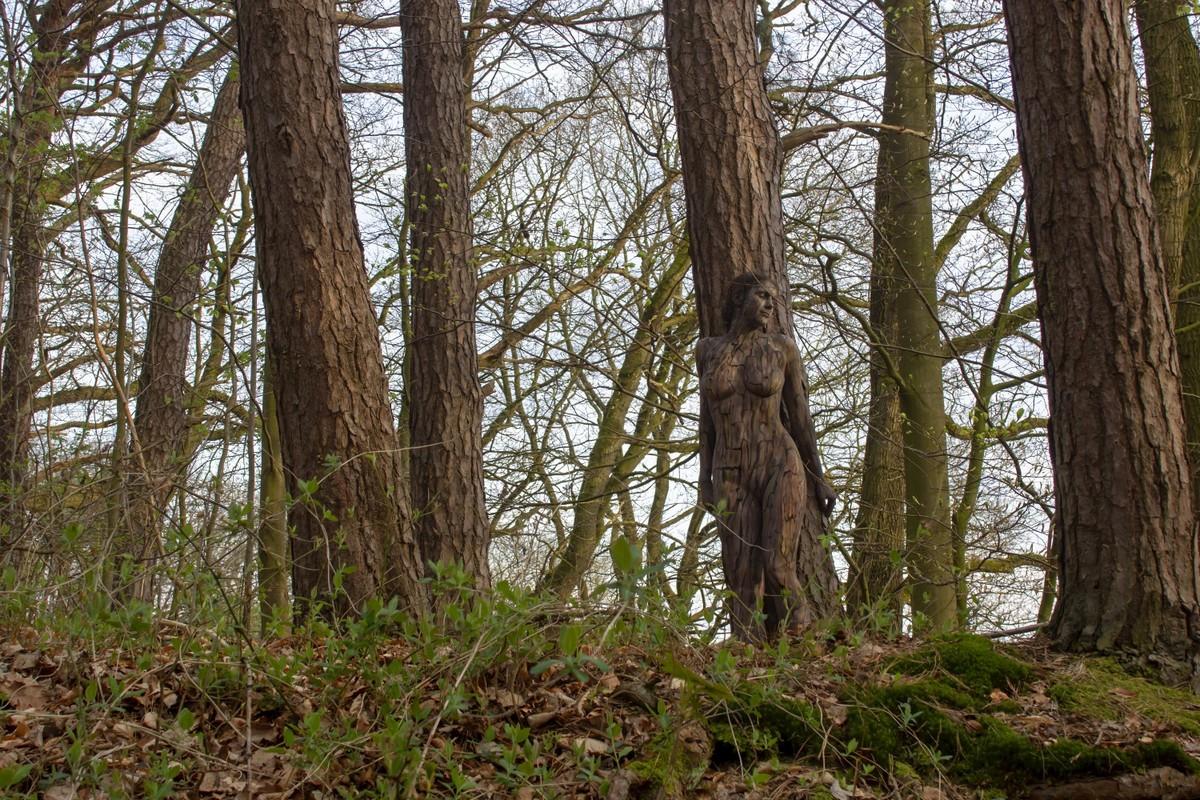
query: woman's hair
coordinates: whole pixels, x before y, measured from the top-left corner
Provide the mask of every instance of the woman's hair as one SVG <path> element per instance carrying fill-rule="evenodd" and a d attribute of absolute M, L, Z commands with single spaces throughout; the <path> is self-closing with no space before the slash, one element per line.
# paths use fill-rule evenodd
<path fill-rule="evenodd" d="M 752 288 L 762 285 L 775 286 L 775 281 L 759 272 L 751 271 L 739 275 L 729 284 L 721 313 L 724 328 L 727 332 L 731 327 L 735 318 L 744 304 L 748 293 Z"/>

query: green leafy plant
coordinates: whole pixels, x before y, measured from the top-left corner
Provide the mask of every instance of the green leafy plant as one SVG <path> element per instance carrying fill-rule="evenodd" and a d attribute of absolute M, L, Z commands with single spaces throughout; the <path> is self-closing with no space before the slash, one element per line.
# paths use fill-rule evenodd
<path fill-rule="evenodd" d="M 591 677 L 584 667 L 592 667 L 603 673 L 612 670 L 603 660 L 589 654 L 579 652 L 581 642 L 583 635 L 583 626 L 576 624 L 563 626 L 559 633 L 557 655 L 540 661 L 530 669 L 531 675 L 538 676 L 555 667 L 560 668 L 576 680 L 586 683 Z"/>

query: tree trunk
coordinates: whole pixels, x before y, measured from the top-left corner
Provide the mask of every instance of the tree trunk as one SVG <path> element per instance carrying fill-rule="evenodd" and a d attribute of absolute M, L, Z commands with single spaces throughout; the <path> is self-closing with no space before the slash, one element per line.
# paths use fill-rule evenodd
<path fill-rule="evenodd" d="M 1061 599 L 1050 628 L 1059 648 L 1084 651 L 1129 651 L 1184 662 L 1191 673 L 1200 629 L 1194 511 L 1191 499 L 1178 357 L 1172 335 L 1167 273 L 1160 249 L 1139 116 L 1136 80 L 1123 0 L 1094 0 L 1046 3 L 1041 0 L 1006 0 L 1020 147 L 1029 205 L 1029 223 L 1051 411 L 1051 453 L 1060 521 Z"/>
<path fill-rule="evenodd" d="M 262 417 L 262 460 L 260 488 L 259 563 L 259 597 L 263 631 L 276 630 L 281 633 L 286 633 L 290 607 L 287 576 L 288 561 L 287 556 L 289 542 L 286 503 L 286 476 L 283 464 L 274 380 L 269 369 L 264 374 Z"/>
<path fill-rule="evenodd" d="M 882 229 L 876 229 L 869 293 L 870 348 L 870 401 L 858 514 L 853 534 L 853 548 L 847 584 L 847 610 L 856 616 L 866 612 L 891 612 L 890 625 L 899 627 L 903 605 L 903 561 L 905 534 L 905 497 L 903 431 L 901 425 L 899 388 L 896 375 L 895 346 L 899 336 L 897 321 L 896 260 Z M 876 197 L 876 225 L 883 226 L 888 209 L 888 187 L 883 178 L 908 138 L 881 130 L 877 168 Z M 887 58 L 885 98 L 893 99 L 903 63 L 894 46 L 885 47 Z M 883 114 L 894 117 L 897 110 L 893 102 L 884 106 Z"/>
<path fill-rule="evenodd" d="M 52 136 L 61 124 L 61 96 L 84 63 L 78 49 L 86 48 L 89 25 L 72 24 L 80 0 L 52 0 L 41 7 L 30 25 L 36 40 L 31 68 L 20 94 L 21 118 L 10 146 L 17 154 L 10 225 L 11 234 L 10 265 L 0 265 L 0 270 L 11 269 L 8 303 L 3 335 L 3 365 L 0 371 L 0 532 L 7 528 L 4 550 L 20 552 L 26 524 L 21 498 L 28 471 L 28 454 L 32 415 L 31 403 L 35 389 L 35 351 L 40 332 L 39 300 L 49 235 L 44 226 L 46 203 L 42 182 L 47 170 Z"/>
<path fill-rule="evenodd" d="M 1134 7 L 1145 61 L 1153 148 L 1151 183 L 1160 230 L 1164 262 L 1175 311 L 1175 331 L 1179 351 L 1194 508 L 1200 491 L 1200 378 L 1200 50 L 1178 0 L 1139 0 Z"/>
<path fill-rule="evenodd" d="M 411 457 L 410 461 L 412 501 L 418 512 L 417 532 L 424 557 L 431 562 L 457 562 L 481 588 L 490 584 L 487 525 L 482 464 L 482 398 L 479 384 L 475 334 L 476 270 L 472 255 L 469 173 L 470 154 L 462 24 L 457 0 L 404 0 L 400 18 L 404 41 L 404 114 L 407 174 L 406 191 L 408 218 L 411 231 L 412 296 L 411 383 L 408 387 Z"/>
<path fill-rule="evenodd" d="M 1200 63 L 1200 54 L 1186 14 L 1177 0 L 1137 0 L 1134 9 L 1145 60 L 1151 115 L 1151 136 L 1154 152 L 1151 186 L 1157 207 L 1164 263 L 1172 288 L 1178 288 L 1184 277 L 1182 267 L 1184 244 L 1187 239 L 1193 196 L 1200 164 L 1195 160 L 1200 150 Z"/>
<path fill-rule="evenodd" d="M 763 83 L 763 69 L 758 60 L 754 0 L 666 0 L 664 4 L 669 70 L 682 162 L 700 337 L 722 334 L 721 308 L 729 282 L 743 272 L 756 271 L 775 280 L 786 291 L 789 286 L 784 254 L 781 190 L 782 151 Z M 778 311 L 780 330 L 793 336 L 790 304 L 786 296 Z"/>
<path fill-rule="evenodd" d="M 47 243 L 40 212 L 29 207 L 16 211 L 12 247 L 12 279 L 4 338 L 4 362 L 0 392 L 0 462 L 4 466 L 0 482 L 5 496 L 4 521 L 9 527 L 9 545 L 15 544 L 24 534 L 24 514 L 21 509 L 21 496 L 28 472 L 28 455 L 32 416 L 31 403 L 35 386 L 34 361 L 36 345 L 40 330 L 39 297 Z M 35 189 L 28 193 L 21 193 L 20 203 L 34 205 L 40 203 Z"/>
<path fill-rule="evenodd" d="M 938 321 L 937 268 L 933 242 L 932 197 L 929 158 L 934 118 L 929 9 L 928 0 L 884 0 L 885 82 L 882 122 L 917 133 L 881 131 L 876 186 L 876 227 L 875 260 L 886 280 L 894 281 L 897 332 L 895 365 L 899 372 L 899 397 L 904 449 L 906 541 L 909 592 L 915 628 L 942 630 L 954 627 L 956 616 L 940 331 Z"/>
<path fill-rule="evenodd" d="M 6 549 L 18 557 L 24 547 L 17 542 L 24 535 L 27 521 L 20 494 L 26 477 L 33 400 L 37 386 L 34 357 L 40 328 L 39 299 L 44 267 L 44 253 L 55 233 L 45 228 L 45 212 L 48 205 L 66 203 L 81 179 L 96 181 L 124 166 L 135 151 L 149 144 L 175 115 L 180 90 L 192 76 L 216 61 L 220 52 L 214 48 L 196 53 L 167 80 L 146 119 L 140 119 L 134 139 L 123 138 L 110 148 L 58 166 L 50 158 L 53 135 L 62 126 L 62 96 L 89 62 L 99 30 L 119 19 L 110 13 L 114 0 L 51 0 L 41 5 L 29 4 L 30 29 L 35 40 L 34 55 L 24 84 L 13 102 L 16 119 L 9 135 L 10 161 L 13 165 L 11 210 L 6 222 L 12 238 L 8 250 L 11 282 L 3 341 L 4 354 L 0 389 L 0 531 L 7 527 Z"/>
<path fill-rule="evenodd" d="M 856 616 L 866 612 L 886 612 L 890 614 L 889 626 L 899 626 L 903 602 L 903 558 L 905 533 L 903 448 L 898 389 L 889 375 L 876 346 L 871 354 L 871 396 L 858 515 L 853 533 L 853 549 L 848 579 L 846 604 L 849 613 Z M 871 287 L 871 318 L 873 330 L 884 341 L 895 341 L 894 323 L 889 323 L 884 314 L 894 317 L 893 298 L 889 289 L 876 285 L 881 276 L 876 264 Z"/>
<path fill-rule="evenodd" d="M 794 337 L 784 250 L 781 193 L 782 150 L 766 94 L 755 34 L 755 0 L 665 0 L 664 7 L 669 72 L 683 167 L 693 279 L 701 337 L 723 334 L 721 308 L 731 282 L 740 274 L 754 270 L 774 281 L 783 293 L 775 310 L 780 331 Z M 796 600 L 800 619 L 817 619 L 838 613 L 837 580 L 829 550 L 822 544 L 825 523 L 812 495 L 816 484 L 808 480 L 809 500 L 797 556 L 797 577 L 807 596 Z"/>
<path fill-rule="evenodd" d="M 424 607 L 419 554 L 408 511 L 400 500 L 395 428 L 355 214 L 346 123 L 342 108 L 337 56 L 338 36 L 335 0 L 241 0 L 237 3 L 242 89 L 261 278 L 267 315 L 270 366 L 275 382 L 284 465 L 295 501 L 289 521 L 293 529 L 293 587 L 298 615 L 314 610 L 341 615 L 357 612 L 366 599 L 396 596 L 413 611 Z"/>
<path fill-rule="evenodd" d="M 200 291 L 213 231 L 237 173 L 246 142 L 238 101 L 239 86 L 235 67 L 228 74 L 215 103 L 196 164 L 177 207 L 158 260 L 135 414 L 135 426 L 145 474 L 136 476 L 130 491 L 129 525 L 130 555 L 139 561 L 140 580 L 135 583 L 134 597 L 148 602 L 153 592 L 153 556 L 157 552 L 162 516 L 169 497 L 187 468 L 191 453 L 187 447 L 193 401 L 187 375 L 194 306 Z"/>

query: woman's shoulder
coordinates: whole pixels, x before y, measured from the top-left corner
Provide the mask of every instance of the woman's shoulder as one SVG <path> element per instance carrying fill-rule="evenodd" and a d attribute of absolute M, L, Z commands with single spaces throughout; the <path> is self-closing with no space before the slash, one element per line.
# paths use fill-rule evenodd
<path fill-rule="evenodd" d="M 723 337 L 718 337 L 705 337 L 698 340 L 696 347 L 696 357 L 697 363 L 701 363 L 716 349 Z"/>
<path fill-rule="evenodd" d="M 793 354 L 799 357 L 799 350 L 795 341 L 790 337 L 784 334 L 772 333 L 770 340 L 773 346 L 789 354 Z"/>

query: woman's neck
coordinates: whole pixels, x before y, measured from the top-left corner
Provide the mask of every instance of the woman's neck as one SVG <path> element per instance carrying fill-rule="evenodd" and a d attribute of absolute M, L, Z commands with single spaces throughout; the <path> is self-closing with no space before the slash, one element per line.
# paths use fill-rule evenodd
<path fill-rule="evenodd" d="M 747 320 L 739 315 L 734 321 L 728 332 L 729 338 L 740 338 L 746 335 L 766 332 L 767 326 L 756 322 Z"/>

